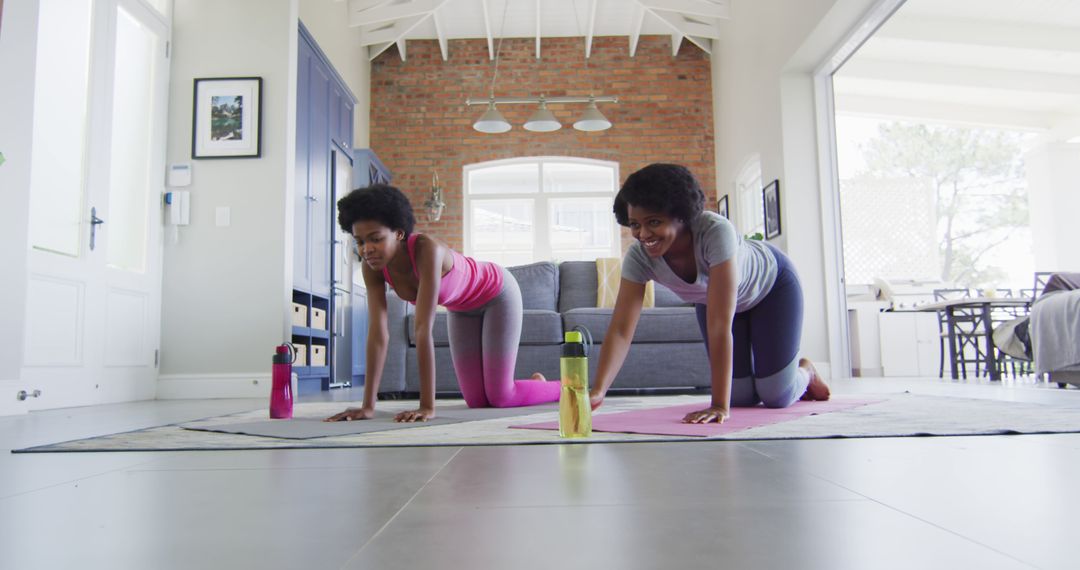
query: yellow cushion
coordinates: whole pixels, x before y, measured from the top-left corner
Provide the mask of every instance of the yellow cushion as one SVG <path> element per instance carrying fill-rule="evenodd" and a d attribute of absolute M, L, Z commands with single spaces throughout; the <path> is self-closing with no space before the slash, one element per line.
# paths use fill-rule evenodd
<path fill-rule="evenodd" d="M 621 258 L 597 258 L 596 262 L 598 282 L 597 303 L 597 308 L 614 308 L 621 280 Z M 643 307 L 651 309 L 655 304 L 654 282 L 650 280 L 646 284 Z"/>

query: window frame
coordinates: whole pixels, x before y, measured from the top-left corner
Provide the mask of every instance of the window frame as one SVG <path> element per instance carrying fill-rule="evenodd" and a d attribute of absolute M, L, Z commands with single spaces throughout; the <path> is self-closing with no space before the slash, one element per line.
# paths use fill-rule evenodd
<path fill-rule="evenodd" d="M 528 199 L 533 201 L 533 220 L 534 226 L 532 263 L 543 261 L 560 262 L 553 257 L 550 214 L 551 200 L 570 198 L 606 198 L 613 201 L 619 186 L 619 162 L 563 156 L 540 156 L 504 159 L 468 164 L 463 167 L 463 247 L 465 255 L 475 256 L 476 250 L 473 242 L 472 211 L 473 201 Z M 565 164 L 571 163 L 611 169 L 613 185 L 610 192 L 545 192 L 545 165 L 553 163 Z M 471 174 L 475 171 L 523 164 L 538 165 L 538 185 L 535 192 L 485 193 L 472 195 L 470 187 Z M 612 214 L 611 256 L 620 257 L 622 252 L 619 227 Z"/>

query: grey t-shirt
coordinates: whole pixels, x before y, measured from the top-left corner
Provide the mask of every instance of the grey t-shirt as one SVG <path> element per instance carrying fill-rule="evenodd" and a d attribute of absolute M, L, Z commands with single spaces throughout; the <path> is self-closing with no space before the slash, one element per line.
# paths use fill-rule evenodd
<path fill-rule="evenodd" d="M 736 295 L 736 312 L 748 311 L 766 296 L 774 284 L 779 266 L 773 253 L 761 240 L 746 240 L 737 234 L 733 225 L 725 218 L 716 213 L 705 211 L 691 222 L 690 227 L 697 268 L 697 278 L 692 284 L 678 277 L 663 258 L 649 258 L 640 242 L 632 243 L 622 261 L 622 278 L 638 283 L 645 283 L 651 279 L 666 286 L 686 302 L 702 304 L 706 303 L 709 268 L 735 257 L 738 283 Z"/>

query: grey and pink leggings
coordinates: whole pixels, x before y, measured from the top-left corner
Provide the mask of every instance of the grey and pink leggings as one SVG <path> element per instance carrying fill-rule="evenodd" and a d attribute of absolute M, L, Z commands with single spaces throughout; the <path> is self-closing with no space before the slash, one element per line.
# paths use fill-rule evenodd
<path fill-rule="evenodd" d="M 468 311 L 450 311 L 448 317 L 449 343 L 453 364 L 464 399 L 470 408 L 485 407 L 516 407 L 558 401 L 560 393 L 560 383 L 556 381 L 515 380 L 514 374 L 522 323 L 523 307 L 520 289 L 516 279 L 503 267 L 503 288 L 499 294 L 480 308 Z"/>
<path fill-rule="evenodd" d="M 771 408 L 784 408 L 799 400 L 806 390 L 809 380 L 808 372 L 798 367 L 803 311 L 803 297 L 800 282 L 792 263 L 782 252 L 770 246 L 779 266 L 775 283 L 765 298 L 749 310 L 735 314 L 732 325 L 733 343 L 733 359 L 731 397 L 731 406 L 753 406 L 759 403 Z M 699 325 L 708 350 L 706 331 L 706 305 L 699 303 L 696 307 Z"/>

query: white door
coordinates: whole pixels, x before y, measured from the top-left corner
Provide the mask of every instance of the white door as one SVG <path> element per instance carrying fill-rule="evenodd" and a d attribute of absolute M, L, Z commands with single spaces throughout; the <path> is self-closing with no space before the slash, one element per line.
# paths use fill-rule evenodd
<path fill-rule="evenodd" d="M 155 397 L 160 326 L 162 235 L 161 197 L 163 192 L 168 73 L 167 53 L 168 19 L 138 0 L 40 0 L 32 159 L 29 275 L 22 384 L 41 390 L 41 395 L 31 401 L 31 409 L 147 399 Z"/>

